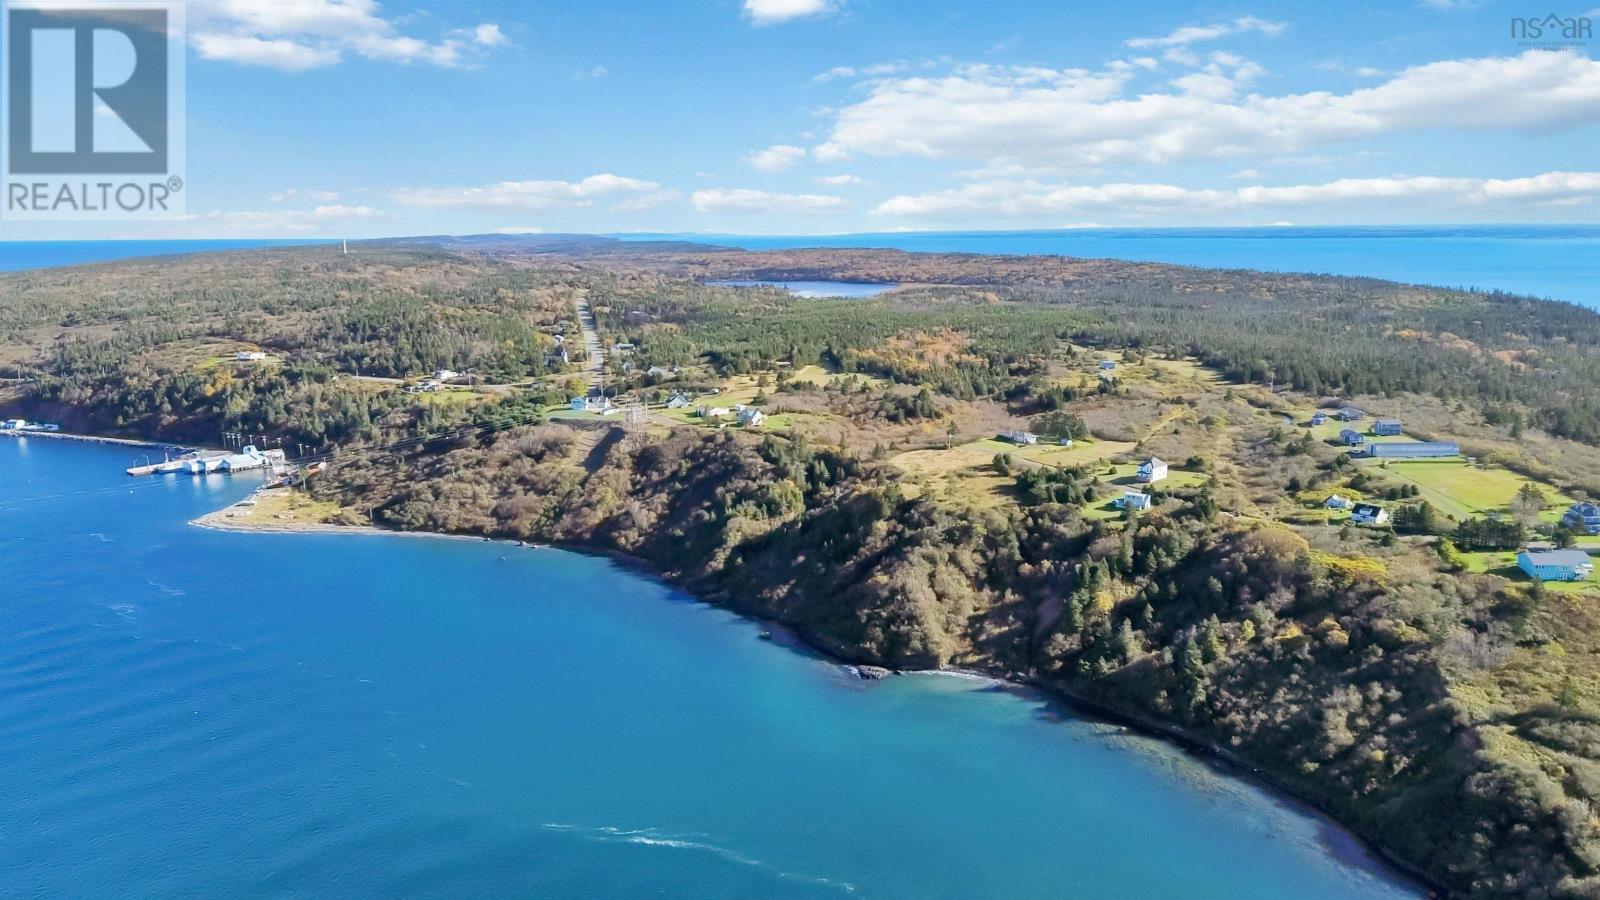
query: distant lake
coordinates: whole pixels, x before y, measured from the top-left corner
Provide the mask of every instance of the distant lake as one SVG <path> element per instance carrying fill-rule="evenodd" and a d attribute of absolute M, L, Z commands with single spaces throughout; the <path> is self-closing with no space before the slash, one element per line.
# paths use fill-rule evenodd
<path fill-rule="evenodd" d="M 194 528 L 185 521 L 246 495 L 259 477 L 131 479 L 122 472 L 143 450 L 0 437 L 0 747 L 0 893 L 10 897 L 266 897 L 837 898 L 984 900 L 1157 897 L 1326 900 L 1421 896 L 1374 865 L 1359 845 L 1325 819 L 1179 750 L 983 679 L 928 675 L 865 682 L 828 661 L 757 637 L 763 626 L 707 605 L 606 559 L 480 541 L 373 535 L 232 534 Z"/>
<path fill-rule="evenodd" d="M 1044 254 L 1172 263 L 1192 266 L 1361 276 L 1455 288 L 1494 289 L 1600 307 L 1600 225 L 1504 226 L 1452 226 L 1072 229 L 1068 230 L 911 232 L 781 237 L 702 234 L 614 235 L 619 238 L 686 240 L 756 250 L 790 248 L 885 248 L 911 251 L 1033 255 Z"/>
<path fill-rule="evenodd" d="M 900 284 L 888 283 L 870 283 L 827 281 L 771 281 L 749 280 L 719 280 L 706 282 L 712 285 L 734 287 L 772 287 L 784 289 L 798 296 L 808 298 L 863 298 L 875 296 L 899 288 Z"/>

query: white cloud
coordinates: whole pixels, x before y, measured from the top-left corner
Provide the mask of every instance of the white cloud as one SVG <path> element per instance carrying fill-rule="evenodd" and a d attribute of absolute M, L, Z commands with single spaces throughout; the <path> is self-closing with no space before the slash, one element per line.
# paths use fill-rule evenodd
<path fill-rule="evenodd" d="M 490 47 L 507 46 L 510 42 L 509 37 L 505 35 L 498 24 L 490 23 L 484 23 L 475 27 L 472 31 L 473 40 L 481 46 Z"/>
<path fill-rule="evenodd" d="M 254 236 L 276 234 L 302 235 L 331 233 L 356 221 L 386 218 L 386 213 L 368 206 L 334 205 L 323 205 L 310 209 L 282 209 L 258 211 L 215 211 L 186 217 L 189 222 L 206 222 L 206 234 Z"/>
<path fill-rule="evenodd" d="M 1127 47 L 1138 48 L 1180 47 L 1202 42 L 1211 41 L 1235 35 L 1254 32 L 1269 36 L 1277 36 L 1287 27 L 1284 23 L 1267 21 L 1251 16 L 1244 16 L 1225 22 L 1201 26 L 1191 25 L 1182 27 L 1164 36 L 1135 38 L 1123 42 Z"/>
<path fill-rule="evenodd" d="M 871 184 L 870 182 L 852 174 L 837 174 L 813 177 L 813 181 L 819 184 L 838 187 L 845 186 L 859 186 Z"/>
<path fill-rule="evenodd" d="M 400 29 L 402 17 L 385 17 L 377 0 L 192 0 L 188 6 L 191 41 L 201 58 L 296 71 L 336 64 L 348 52 L 367 59 L 455 67 L 469 64 L 488 49 L 509 45 L 509 39 L 495 23 L 484 23 L 431 39 L 404 34 Z"/>
<path fill-rule="evenodd" d="M 706 212 L 762 213 L 790 213 L 809 214 L 841 211 L 849 207 L 849 203 L 842 198 L 824 195 L 775 193 L 745 189 L 708 189 L 692 192 L 691 202 L 697 211 Z"/>
<path fill-rule="evenodd" d="M 835 0 L 744 0 L 744 12 L 753 24 L 759 26 L 778 24 L 800 18 L 824 15 L 834 12 L 836 8 Z"/>
<path fill-rule="evenodd" d="M 1380 84 L 1342 94 L 1323 91 L 1275 96 L 1254 93 L 1237 98 L 1236 89 L 1260 71 L 1247 61 L 1216 55 L 1200 75 L 1219 75 L 1221 80 L 1181 80 L 1177 92 L 1127 90 L 1133 75 L 1126 69 L 1096 71 L 971 65 L 941 77 L 906 77 L 877 82 L 866 98 L 837 111 L 828 140 L 812 150 L 824 162 L 859 155 L 977 160 L 993 166 L 1011 163 L 1033 168 L 1281 154 L 1399 131 L 1437 129 L 1549 132 L 1600 122 L 1600 62 L 1575 53 L 1532 50 L 1517 56 L 1445 61 L 1408 68 Z"/>
<path fill-rule="evenodd" d="M 939 64 L 935 59 L 916 61 L 898 60 L 860 66 L 841 65 L 833 67 L 813 77 L 811 81 L 819 83 L 841 79 L 858 78 L 879 78 L 918 69 L 931 69 Z"/>
<path fill-rule="evenodd" d="M 265 66 L 286 71 L 300 71 L 335 64 L 341 57 L 336 50 L 308 46 L 285 39 L 265 39 L 249 36 L 211 33 L 195 33 L 190 41 L 202 59 L 229 61 L 247 65 Z"/>
<path fill-rule="evenodd" d="M 426 208 L 507 209 L 538 210 L 592 206 L 596 201 L 609 199 L 618 201 L 618 208 L 642 208 L 639 204 L 647 198 L 661 197 L 665 193 L 659 183 L 609 174 L 597 174 L 575 182 L 552 180 L 508 181 L 477 187 L 445 188 L 404 188 L 394 191 L 393 196 L 396 202 L 406 206 Z"/>
<path fill-rule="evenodd" d="M 290 188 L 270 196 L 271 202 L 276 203 L 281 203 L 293 200 L 302 199 L 318 203 L 329 203 L 339 199 L 340 195 L 336 192 L 311 189 Z"/>
<path fill-rule="evenodd" d="M 1092 185 L 1003 180 L 971 184 L 952 190 L 893 197 L 872 210 L 876 215 L 951 221 L 971 221 L 1020 218 L 1047 221 L 1058 216 L 1100 211 L 1136 221 L 1140 219 L 1315 208 L 1369 214 L 1381 221 L 1394 221 L 1396 202 L 1404 201 L 1410 213 L 1420 208 L 1455 213 L 1454 219 L 1477 212 L 1489 216 L 1565 208 L 1592 210 L 1600 203 L 1600 172 L 1552 172 L 1530 177 L 1506 179 L 1427 177 L 1341 179 L 1323 183 L 1286 186 L 1251 186 L 1227 189 L 1197 189 L 1157 183 L 1116 183 Z"/>
<path fill-rule="evenodd" d="M 589 80 L 601 78 L 608 74 L 608 69 L 602 65 L 596 65 L 589 68 L 574 70 L 572 77 L 576 80 Z"/>
<path fill-rule="evenodd" d="M 791 168 L 804 158 L 807 151 L 802 147 L 781 144 L 771 146 L 763 150 L 752 152 L 745 157 L 745 163 L 752 168 L 764 172 L 780 172 Z"/>

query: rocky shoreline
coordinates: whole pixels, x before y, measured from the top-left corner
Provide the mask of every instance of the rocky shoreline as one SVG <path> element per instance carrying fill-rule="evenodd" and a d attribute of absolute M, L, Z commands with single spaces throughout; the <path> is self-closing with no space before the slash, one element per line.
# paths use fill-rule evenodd
<path fill-rule="evenodd" d="M 1449 896 L 1424 873 L 1393 855 L 1379 841 L 1338 818 L 1335 813 L 1301 794 L 1290 783 L 1246 761 L 1234 753 L 1177 725 L 1154 719 L 1135 711 L 1111 706 L 1075 692 L 1061 684 L 1028 677 L 964 669 L 909 670 L 904 672 L 861 661 L 848 647 L 837 646 L 783 623 L 771 622 L 738 609 L 738 605 L 695 594 L 702 603 L 731 609 L 760 623 L 781 628 L 803 649 L 818 655 L 863 681 L 871 682 L 907 674 L 929 674 L 980 677 L 1011 690 L 1033 691 L 1081 716 L 1097 719 L 1170 743 L 1219 765 L 1230 775 L 1254 782 L 1285 800 L 1319 816 L 1358 845 L 1368 858 L 1358 861 L 1393 880 L 1413 883 L 1429 897 Z M 500 543 L 533 549 L 551 549 L 610 558 L 646 576 L 669 584 L 673 581 L 644 560 L 616 550 L 585 545 L 543 544 L 488 536 L 391 529 L 369 525 L 342 525 L 320 522 L 244 521 L 227 514 L 239 507 L 237 503 L 189 521 L 194 526 L 236 533 L 365 535 Z"/>

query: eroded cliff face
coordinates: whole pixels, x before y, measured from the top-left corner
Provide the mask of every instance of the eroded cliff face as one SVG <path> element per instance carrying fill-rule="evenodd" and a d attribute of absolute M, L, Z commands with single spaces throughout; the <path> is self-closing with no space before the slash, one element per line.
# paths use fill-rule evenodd
<path fill-rule="evenodd" d="M 1578 716 L 1533 713 L 1507 727 L 1539 738 L 1569 758 L 1569 777 L 1490 751 L 1496 739 L 1453 698 L 1449 659 L 1439 647 L 1438 623 L 1540 618 L 1495 577 L 1427 572 L 1408 576 L 1317 553 L 1288 528 L 1213 515 L 1201 491 L 1167 511 L 1127 522 L 1086 521 L 1072 505 L 1047 504 L 1003 512 L 958 510 L 903 496 L 895 472 L 838 451 L 783 438 L 683 430 L 651 443 L 618 440 L 598 456 L 573 430 L 546 426 L 518 429 L 444 450 L 346 460 L 313 488 L 392 527 L 552 541 L 628 554 L 708 600 L 784 622 L 846 659 L 901 668 L 963 665 L 1050 686 L 1214 745 L 1339 815 L 1402 860 L 1457 892 L 1486 896 L 1593 896 L 1596 845 L 1593 819 L 1583 815 L 1597 744 L 1581 738 L 1599 726 Z"/>

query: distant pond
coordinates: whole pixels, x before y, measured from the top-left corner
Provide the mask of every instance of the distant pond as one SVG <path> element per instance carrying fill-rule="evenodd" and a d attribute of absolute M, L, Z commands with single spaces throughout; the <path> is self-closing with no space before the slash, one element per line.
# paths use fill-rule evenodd
<path fill-rule="evenodd" d="M 864 298 L 876 296 L 900 287 L 899 283 L 870 283 L 826 281 L 720 280 L 706 282 L 711 285 L 733 287 L 774 287 L 784 289 L 800 297 L 811 298 Z"/>

